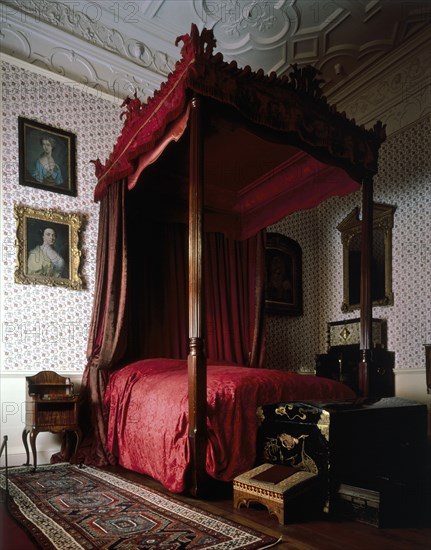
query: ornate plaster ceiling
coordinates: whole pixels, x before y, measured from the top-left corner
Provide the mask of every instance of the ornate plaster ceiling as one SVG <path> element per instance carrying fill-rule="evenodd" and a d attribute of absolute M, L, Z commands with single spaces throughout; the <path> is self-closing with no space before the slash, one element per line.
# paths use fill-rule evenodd
<path fill-rule="evenodd" d="M 137 90 L 141 99 L 151 95 L 172 69 L 181 51 L 174 45 L 176 37 L 189 32 L 192 21 L 200 28 L 213 28 L 218 48 L 227 61 L 236 60 L 239 66 L 249 65 L 255 70 L 261 68 L 267 73 L 274 71 L 279 75 L 285 73 L 291 64 L 312 64 L 321 71 L 325 82 L 322 90 L 330 99 L 353 82 L 355 87 L 375 67 L 394 57 L 408 44 L 429 32 L 431 25 L 431 2 L 427 0 L 150 0 L 11 0 L 0 2 L 2 27 L 0 35 L 2 52 L 36 66 L 42 67 L 92 88 L 123 98 Z"/>

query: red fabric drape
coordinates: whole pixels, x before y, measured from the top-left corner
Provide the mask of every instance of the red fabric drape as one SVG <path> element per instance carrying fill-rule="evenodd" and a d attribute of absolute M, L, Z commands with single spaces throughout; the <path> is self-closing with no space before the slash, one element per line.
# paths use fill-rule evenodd
<path fill-rule="evenodd" d="M 143 221 L 138 210 L 134 215 L 134 201 L 130 200 L 130 218 L 128 225 L 128 248 L 135 252 L 129 256 L 129 280 L 130 302 L 128 310 L 129 314 L 129 355 L 137 359 L 155 357 L 186 358 L 188 353 L 187 314 L 188 301 L 187 262 L 187 227 L 182 224 L 165 224 Z"/>
<path fill-rule="evenodd" d="M 263 345 L 262 330 L 255 330 L 256 325 L 262 328 L 263 288 L 262 265 L 262 253 L 264 246 L 264 231 L 247 240 L 241 241 L 229 239 L 219 233 L 207 233 L 205 241 L 205 255 L 204 270 L 206 321 L 206 344 L 208 357 L 217 360 L 225 360 L 245 365 L 261 366 Z"/>
<path fill-rule="evenodd" d="M 127 345 L 126 316 L 127 260 L 125 216 L 125 180 L 111 186 L 100 204 L 99 227 L 99 234 L 96 263 L 96 278 L 92 318 L 91 322 L 87 353 L 88 362 L 83 375 L 80 397 L 81 401 L 80 413 L 82 428 L 88 433 L 91 446 L 84 449 L 84 462 L 95 465 L 114 464 L 116 460 L 107 449 L 107 420 L 104 413 L 103 399 L 109 372 L 124 356 Z M 91 428 L 89 429 L 89 419 L 91 419 Z"/>
<path fill-rule="evenodd" d="M 188 353 L 188 294 L 187 227 L 182 224 L 143 223 L 138 211 L 133 222 L 129 224 L 128 248 L 138 252 L 129 258 L 129 280 L 132 299 L 130 304 L 131 318 L 129 345 L 133 358 L 139 359 L 153 357 L 186 358 Z M 226 360 L 241 364 L 250 364 L 250 357 L 253 356 L 253 366 L 261 365 L 263 348 L 262 337 L 263 279 L 264 231 L 248 240 L 238 241 L 228 238 L 220 233 L 205 233 L 205 255 L 204 268 L 205 326 L 206 355 L 212 359 Z"/>
<path fill-rule="evenodd" d="M 126 294 L 127 290 L 127 256 L 126 235 L 125 188 L 126 182 L 122 180 L 116 184 L 100 205 L 97 254 L 96 259 L 96 279 L 92 318 L 87 350 L 87 356 L 89 363 L 96 360 L 99 368 L 108 368 L 123 355 L 126 346 L 125 329 Z"/>

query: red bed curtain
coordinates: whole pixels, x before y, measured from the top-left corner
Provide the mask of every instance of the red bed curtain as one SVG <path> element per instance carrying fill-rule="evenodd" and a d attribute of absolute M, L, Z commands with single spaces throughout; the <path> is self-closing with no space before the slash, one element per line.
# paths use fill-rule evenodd
<path fill-rule="evenodd" d="M 230 239 L 219 233 L 207 233 L 205 241 L 205 255 L 204 270 L 206 318 L 206 328 L 207 356 L 212 359 L 223 360 L 255 367 L 263 367 L 264 341 L 263 289 L 264 275 L 264 242 L 265 232 L 261 231 L 252 238 L 242 241 Z"/>
<path fill-rule="evenodd" d="M 127 264 L 125 206 L 126 181 L 121 181 L 110 187 L 100 206 L 99 223 L 99 237 L 96 261 L 96 277 L 93 308 L 87 352 L 87 363 L 83 376 L 80 397 L 80 408 L 81 426 L 85 434 L 90 436 L 91 445 L 83 449 L 82 459 L 87 463 L 96 465 L 113 464 L 117 461 L 108 451 L 107 442 L 107 421 L 103 405 L 103 398 L 110 368 L 123 358 L 127 347 L 126 299 L 127 285 Z"/>
<path fill-rule="evenodd" d="M 148 221 L 129 210 L 128 237 L 128 249 L 133 250 L 128 259 L 130 301 L 128 307 L 129 324 L 128 337 L 128 355 L 136 359 L 155 357 L 186 358 L 188 353 L 187 344 L 188 340 L 187 329 L 187 263 L 185 259 L 187 252 L 187 228 L 182 224 L 165 224 Z"/>

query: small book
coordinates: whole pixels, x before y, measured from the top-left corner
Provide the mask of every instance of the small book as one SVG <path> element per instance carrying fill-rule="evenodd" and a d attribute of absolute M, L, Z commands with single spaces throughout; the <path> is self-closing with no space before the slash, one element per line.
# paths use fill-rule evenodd
<path fill-rule="evenodd" d="M 301 471 L 297 468 L 286 466 L 278 465 L 274 465 L 266 470 L 255 475 L 251 479 L 263 482 L 277 484 L 284 480 Z"/>

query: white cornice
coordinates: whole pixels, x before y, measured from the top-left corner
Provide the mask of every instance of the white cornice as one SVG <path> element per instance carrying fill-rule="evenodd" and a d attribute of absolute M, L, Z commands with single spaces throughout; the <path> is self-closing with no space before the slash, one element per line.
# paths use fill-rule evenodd
<path fill-rule="evenodd" d="M 22 24 L 30 20 L 31 27 L 36 28 L 40 23 L 44 23 L 55 29 L 76 37 L 99 48 L 105 49 L 119 57 L 126 59 L 152 72 L 167 76 L 175 64 L 175 60 L 165 53 L 151 48 L 141 39 L 141 35 L 146 33 L 136 31 L 139 38 L 132 38 L 115 26 L 115 22 L 119 15 L 114 13 L 116 7 L 118 12 L 120 4 L 111 3 L 107 9 L 106 4 L 102 7 L 98 3 L 79 0 L 62 2 L 53 2 L 49 0 L 9 0 L 6 4 L 2 2 L 2 24 L 12 19 L 19 19 Z M 104 13 L 110 13 L 109 23 L 105 25 L 99 16 Z M 133 2 L 129 6 L 133 8 Z"/>
<path fill-rule="evenodd" d="M 5 13 L 5 3 L 0 3 L 2 9 L 1 51 L 10 57 L 8 61 L 16 64 L 25 62 L 28 69 L 37 72 L 45 68 L 51 77 L 70 84 L 74 82 L 99 95 L 111 95 L 117 102 L 136 91 L 141 99 L 145 100 L 155 92 L 166 79 L 166 75 L 159 71 L 158 52 L 135 39 L 131 39 L 111 28 L 109 19 L 95 22 L 86 17 L 84 9 L 78 15 L 79 25 L 73 26 L 75 19 L 68 17 L 66 3 L 54 4 L 45 0 L 29 0 L 25 3 L 13 0 Z M 386 55 L 384 60 L 375 63 L 362 73 L 354 74 L 341 86 L 327 93 L 328 101 L 360 124 L 371 127 L 377 119 L 386 124 L 388 135 L 416 122 L 431 112 L 430 74 L 431 60 L 431 35 L 425 30 L 414 35 L 410 40 Z M 158 20 L 144 21 L 148 32 L 144 32 L 147 40 L 152 40 L 151 32 L 161 33 L 161 27 L 156 29 Z M 51 11 L 46 10 L 38 18 L 28 14 L 39 5 L 51 6 Z M 18 6 L 28 11 L 24 17 Z M 54 25 L 56 12 L 58 16 L 58 25 Z M 155 10 L 156 2 L 150 5 Z M 90 36 L 94 30 L 96 37 Z M 102 41 L 107 37 L 107 45 Z"/>
<path fill-rule="evenodd" d="M 361 75 L 356 75 L 354 79 L 350 82 L 345 83 L 340 89 L 334 90 L 331 96 L 331 100 L 335 99 L 339 103 L 346 101 L 360 89 L 365 87 L 371 84 L 381 77 L 382 73 L 393 71 L 394 66 L 398 67 L 399 63 L 413 53 L 422 50 L 426 51 L 428 48 L 428 54 L 430 53 L 431 35 L 428 28 L 422 32 L 416 35 L 410 40 L 388 54 L 385 59 L 377 63 L 373 66 L 365 73 Z"/>
<path fill-rule="evenodd" d="M 9 13 L 2 27 L 1 40 L 1 48 L 2 52 L 34 66 L 42 67 L 51 72 L 118 98 L 123 98 L 131 94 L 136 90 L 142 100 L 152 95 L 166 77 L 156 72 L 90 43 L 76 36 L 64 33 L 61 29 L 49 25 L 43 21 L 37 21 L 37 27 L 34 20 L 28 16 L 22 19 L 20 14 L 14 11 Z"/>
<path fill-rule="evenodd" d="M 122 99 L 93 88 L 77 81 L 66 77 L 47 69 L 16 58 L 4 53 L 0 53 L 0 62 L 6 62 L 20 68 L 43 76 L 74 88 L 94 96 L 111 102 L 117 104 L 121 104 L 123 100 Z"/>
<path fill-rule="evenodd" d="M 387 56 L 384 61 L 377 63 L 366 72 L 329 96 L 330 103 L 337 105 L 338 110 L 344 111 L 359 124 L 367 126 L 372 124 L 379 119 L 387 125 L 387 135 L 394 133 L 427 116 L 431 113 L 431 36 L 429 32 L 424 31 Z"/>

